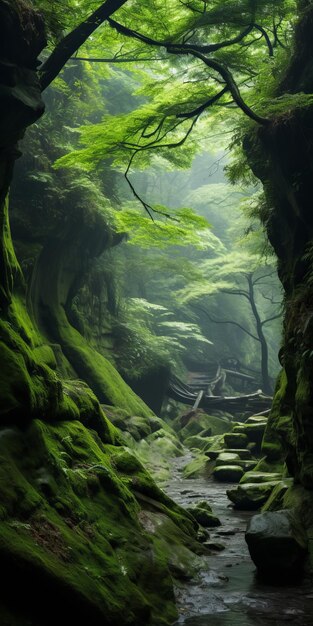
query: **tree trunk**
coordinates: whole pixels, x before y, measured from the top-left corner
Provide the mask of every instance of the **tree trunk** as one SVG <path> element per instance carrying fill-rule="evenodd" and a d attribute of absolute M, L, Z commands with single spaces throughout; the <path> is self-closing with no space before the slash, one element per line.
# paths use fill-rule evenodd
<path fill-rule="evenodd" d="M 272 395 L 273 391 L 269 375 L 268 366 L 268 347 L 266 339 L 263 330 L 262 324 L 256 304 L 255 299 L 254 293 L 253 278 L 251 273 L 247 278 L 248 282 L 249 292 L 249 300 L 252 312 L 255 319 L 257 335 L 258 336 L 261 348 L 261 367 L 262 389 L 264 393 L 268 395 Z"/>

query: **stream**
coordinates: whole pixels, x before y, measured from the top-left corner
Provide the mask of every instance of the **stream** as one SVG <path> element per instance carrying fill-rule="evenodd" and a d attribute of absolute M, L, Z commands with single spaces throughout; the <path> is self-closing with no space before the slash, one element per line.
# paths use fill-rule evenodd
<path fill-rule="evenodd" d="M 177 604 L 180 616 L 175 625 L 196 626 L 279 626 L 290 623 L 296 626 L 313 626 L 313 589 L 310 581 L 284 586 L 269 586 L 257 579 L 255 566 L 251 560 L 244 537 L 247 521 L 255 513 L 234 510 L 225 493 L 233 484 L 215 482 L 212 478 L 186 479 L 182 477 L 182 468 L 192 459 L 189 455 L 174 460 L 171 478 L 165 486 L 165 491 L 178 503 L 183 506 L 189 506 L 201 500 L 206 500 L 212 507 L 214 513 L 220 518 L 222 526 L 210 529 L 210 541 L 224 544 L 225 549 L 204 558 L 204 565 L 195 580 L 180 583 L 176 590 Z"/>

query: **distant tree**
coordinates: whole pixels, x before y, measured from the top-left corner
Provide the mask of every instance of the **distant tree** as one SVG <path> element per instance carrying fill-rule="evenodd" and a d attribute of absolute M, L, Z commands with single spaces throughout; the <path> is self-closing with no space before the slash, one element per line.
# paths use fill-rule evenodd
<path fill-rule="evenodd" d="M 266 393 L 273 393 L 273 388 L 269 372 L 269 358 L 268 343 L 264 330 L 265 325 L 281 317 L 281 300 L 278 288 L 278 282 L 275 268 L 271 265 L 262 263 L 259 256 L 243 252 L 232 252 L 203 262 L 201 266 L 203 274 L 201 279 L 192 283 L 180 292 L 179 297 L 183 303 L 189 302 L 195 310 L 202 313 L 214 324 L 228 324 L 235 327 L 259 343 L 260 351 L 260 365 L 262 389 Z M 237 296 L 248 303 L 252 324 L 247 324 L 235 319 L 229 319 L 212 315 L 207 297 L 220 294 L 225 294 L 232 297 Z M 232 312 L 236 308 L 232 306 Z"/>

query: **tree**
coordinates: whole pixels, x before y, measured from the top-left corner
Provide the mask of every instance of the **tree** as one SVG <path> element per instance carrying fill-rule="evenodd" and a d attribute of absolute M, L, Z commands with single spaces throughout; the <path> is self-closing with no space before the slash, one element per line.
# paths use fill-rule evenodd
<path fill-rule="evenodd" d="M 260 264 L 260 259 L 254 258 L 249 255 L 230 253 L 230 254 L 215 258 L 204 264 L 204 280 L 184 290 L 181 295 L 183 302 L 196 302 L 192 306 L 196 311 L 204 314 L 213 324 L 230 324 L 259 343 L 260 351 L 260 365 L 262 390 L 269 395 L 273 393 L 273 387 L 269 373 L 268 355 L 268 342 L 264 330 L 265 325 L 281 317 L 282 313 L 276 309 L 281 304 L 277 288 L 276 269 L 268 265 Z M 248 303 L 253 322 L 252 328 L 237 318 L 229 320 L 222 316 L 217 317 L 211 314 L 207 296 L 221 293 L 230 296 L 237 296 Z M 270 302 L 270 311 L 265 315 L 264 308 L 265 302 Z"/>

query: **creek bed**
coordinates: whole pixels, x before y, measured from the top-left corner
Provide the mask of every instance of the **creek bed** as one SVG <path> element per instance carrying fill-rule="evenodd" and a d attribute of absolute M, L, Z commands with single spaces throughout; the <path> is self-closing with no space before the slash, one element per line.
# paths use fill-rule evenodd
<path fill-rule="evenodd" d="M 178 503 L 183 506 L 189 506 L 201 500 L 206 500 L 212 507 L 214 512 L 221 520 L 222 526 L 210 530 L 210 540 L 224 544 L 225 549 L 203 558 L 203 567 L 194 581 L 181 582 L 176 589 L 177 604 L 180 616 L 175 625 L 196 626 L 279 626 L 290 623 L 296 626 L 313 626 L 313 587 L 309 581 L 286 586 L 269 586 L 259 581 L 256 576 L 256 569 L 250 558 L 244 535 L 248 519 L 253 513 L 234 510 L 228 499 L 225 491 L 234 484 L 217 483 L 212 479 L 183 479 L 181 470 L 191 460 L 190 456 L 177 458 L 173 464 L 172 475 L 164 490 Z"/>

